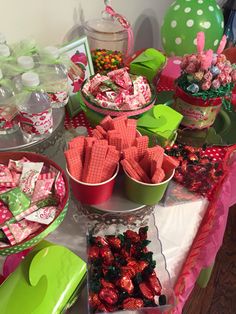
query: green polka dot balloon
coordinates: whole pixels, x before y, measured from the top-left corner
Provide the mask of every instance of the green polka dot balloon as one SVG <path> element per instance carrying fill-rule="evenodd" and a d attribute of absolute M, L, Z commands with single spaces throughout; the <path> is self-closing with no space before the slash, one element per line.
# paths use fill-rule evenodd
<path fill-rule="evenodd" d="M 161 29 L 162 43 L 166 54 L 171 55 L 182 56 L 182 55 L 196 52 L 196 37 L 198 32 L 205 32 L 205 49 L 211 49 L 215 52 L 223 35 L 224 27 L 223 15 L 221 9 L 215 0 L 176 0 L 169 8 L 165 16 L 163 25 Z"/>

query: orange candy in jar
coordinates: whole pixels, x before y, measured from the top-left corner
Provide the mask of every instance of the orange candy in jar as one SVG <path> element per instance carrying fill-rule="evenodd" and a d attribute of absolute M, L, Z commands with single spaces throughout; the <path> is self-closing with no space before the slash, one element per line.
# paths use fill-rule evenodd
<path fill-rule="evenodd" d="M 132 29 L 130 25 L 125 18 L 115 12 L 110 6 L 106 5 L 105 10 L 102 14 L 102 18 L 88 21 L 84 23 L 84 29 L 87 36 L 90 48 L 92 54 L 92 58 L 95 72 L 104 73 L 123 67 L 125 58 L 132 52 L 133 46 L 133 34 Z"/>

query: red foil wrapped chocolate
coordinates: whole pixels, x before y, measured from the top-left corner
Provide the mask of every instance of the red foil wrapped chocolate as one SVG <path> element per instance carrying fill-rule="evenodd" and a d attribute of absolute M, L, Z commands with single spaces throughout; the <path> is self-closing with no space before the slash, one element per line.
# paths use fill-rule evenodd
<path fill-rule="evenodd" d="M 103 237 L 89 237 L 91 245 L 88 251 L 90 264 L 89 271 L 89 302 L 92 313 L 103 312 L 113 312 L 117 310 L 133 310 L 145 307 L 156 306 L 154 297 L 162 294 L 162 288 L 154 270 L 155 266 L 155 262 L 153 259 L 153 253 L 149 251 L 147 246 L 151 242 L 147 238 L 148 227 L 140 228 L 138 232 L 131 230 L 126 230 L 123 234 L 115 235 L 111 235 Z"/>

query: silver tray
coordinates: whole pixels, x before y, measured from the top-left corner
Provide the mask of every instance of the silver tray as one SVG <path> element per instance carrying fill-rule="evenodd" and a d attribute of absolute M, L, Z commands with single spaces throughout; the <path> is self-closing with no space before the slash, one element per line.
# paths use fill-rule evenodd
<path fill-rule="evenodd" d="M 52 114 L 53 112 L 53 129 L 52 133 L 46 136 L 45 138 L 38 141 L 34 141 L 27 144 L 24 140 L 23 135 L 20 129 L 13 133 L 9 134 L 0 135 L 0 152 L 15 151 L 31 151 L 39 153 L 43 152 L 52 145 L 54 145 L 58 139 L 60 139 L 64 131 L 64 126 L 65 108 L 59 108 L 57 109 L 53 109 Z"/>
<path fill-rule="evenodd" d="M 127 199 L 125 194 L 124 183 L 124 174 L 120 172 L 117 177 L 113 192 L 111 198 L 104 202 L 98 205 L 88 205 L 82 204 L 77 201 L 73 198 L 74 201 L 79 210 L 90 220 L 94 223 L 101 221 L 105 222 L 106 224 L 115 223 L 113 222 L 121 223 L 125 225 L 129 224 L 133 221 L 142 220 L 154 210 L 154 206 L 144 205 L 133 202 Z"/>

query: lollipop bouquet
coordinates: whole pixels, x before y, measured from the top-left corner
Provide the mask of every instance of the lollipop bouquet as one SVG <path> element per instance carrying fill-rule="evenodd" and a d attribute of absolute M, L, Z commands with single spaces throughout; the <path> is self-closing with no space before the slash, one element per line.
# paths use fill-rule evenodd
<path fill-rule="evenodd" d="M 197 53 L 184 56 L 181 63 L 182 72 L 180 76 L 177 80 L 177 85 L 175 95 L 175 101 L 174 108 L 181 113 L 184 117 L 181 124 L 187 127 L 195 129 L 200 129 L 210 127 L 214 122 L 218 112 L 220 111 L 222 104 L 228 105 L 231 92 L 236 81 L 236 66 L 230 63 L 222 52 L 226 43 L 226 38 L 224 35 L 215 54 L 212 50 L 204 51 L 204 44 L 205 40 L 204 33 L 200 32 L 197 36 Z"/>

